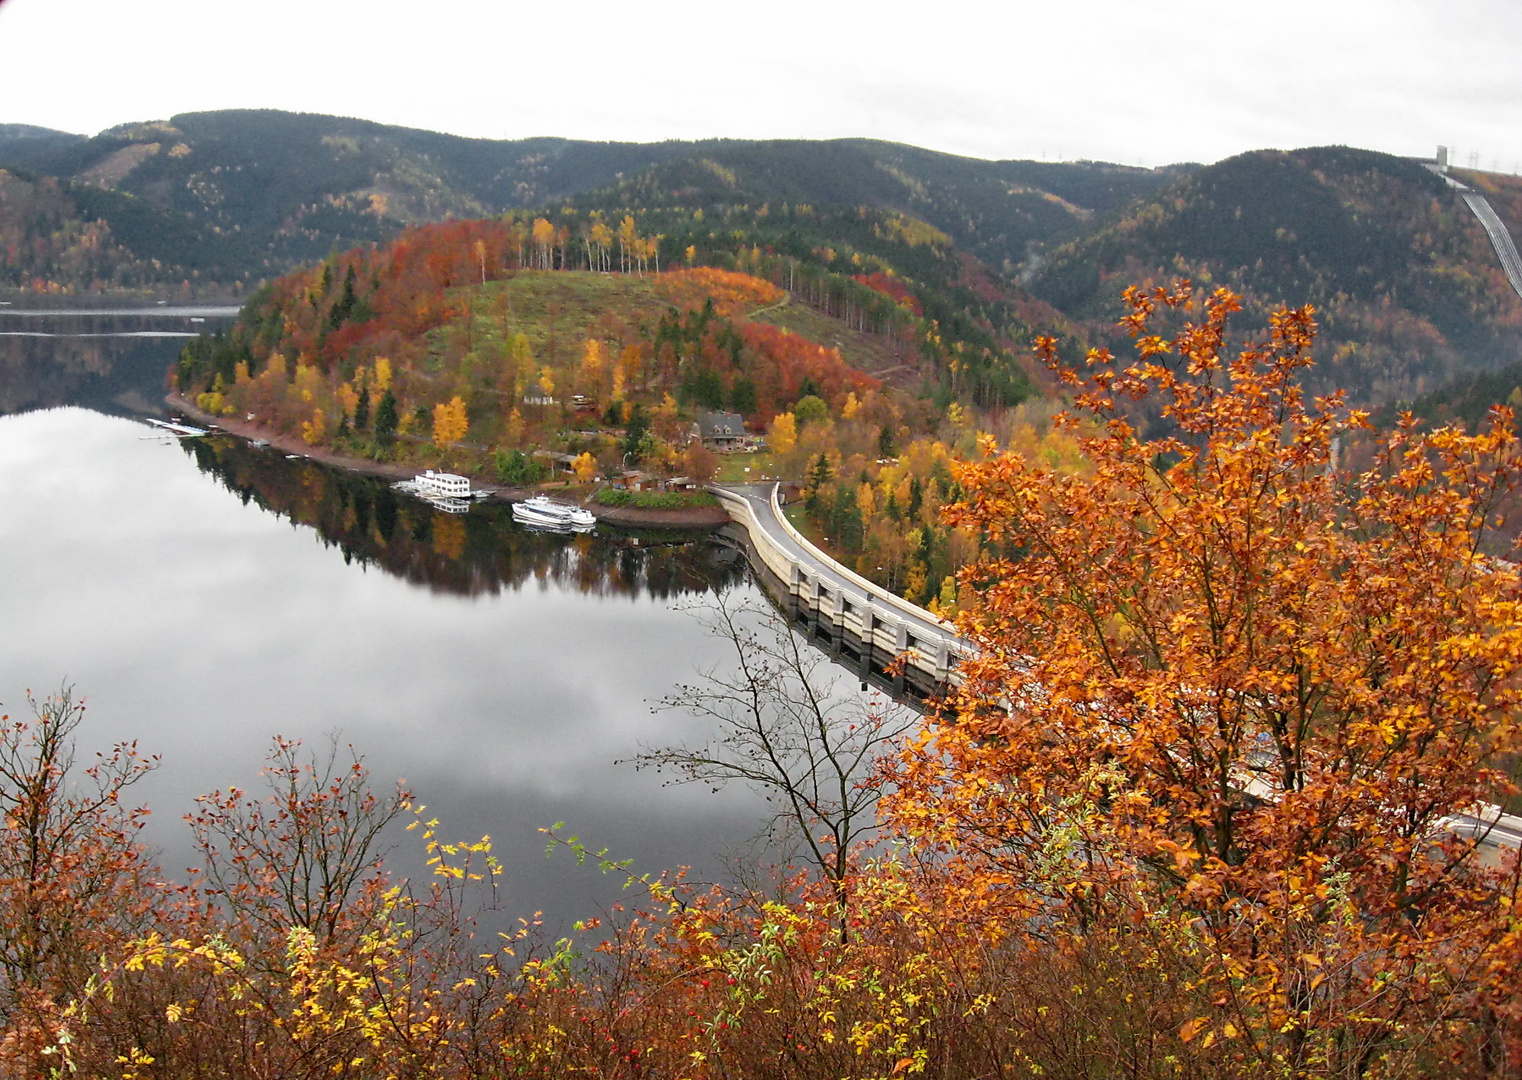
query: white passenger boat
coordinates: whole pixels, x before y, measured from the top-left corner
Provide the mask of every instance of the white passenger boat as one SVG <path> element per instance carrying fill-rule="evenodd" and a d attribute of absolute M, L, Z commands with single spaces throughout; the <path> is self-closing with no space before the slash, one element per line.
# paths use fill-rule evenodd
<path fill-rule="evenodd" d="M 596 517 L 586 509 L 555 502 L 542 494 L 513 504 L 512 513 L 515 520 L 521 523 L 545 528 L 581 530 L 592 529 L 596 523 Z"/>
<path fill-rule="evenodd" d="M 411 478 L 393 483 L 392 487 L 396 490 L 419 497 L 436 504 L 447 502 L 468 507 L 469 500 L 488 498 L 492 493 L 491 489 L 471 489 L 469 478 L 458 475 L 428 470 Z M 451 505 L 450 512 L 464 512 Z"/>
<path fill-rule="evenodd" d="M 182 438 L 203 436 L 209 433 L 207 429 L 192 426 L 176 422 L 164 421 L 149 417 L 144 419 L 146 423 L 167 433 Z"/>
<path fill-rule="evenodd" d="M 459 475 L 428 470 L 412 478 L 412 484 L 416 494 L 438 498 L 468 499 L 472 496 L 469 478 Z"/>
<path fill-rule="evenodd" d="M 471 489 L 469 478 L 458 475 L 428 470 L 409 479 L 398 481 L 392 484 L 393 489 L 422 499 L 436 508 L 454 514 L 463 514 L 469 511 L 471 500 L 489 498 L 494 489 Z"/>

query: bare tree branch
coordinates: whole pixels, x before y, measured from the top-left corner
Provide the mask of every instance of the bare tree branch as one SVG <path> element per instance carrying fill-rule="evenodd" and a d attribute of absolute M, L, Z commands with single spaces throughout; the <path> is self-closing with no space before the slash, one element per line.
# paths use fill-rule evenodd
<path fill-rule="evenodd" d="M 712 738 L 703 744 L 646 749 L 635 759 L 637 767 L 673 772 L 672 784 L 705 783 L 715 790 L 737 780 L 759 791 L 776 809 L 768 829 L 784 828 L 802 843 L 810 861 L 829 879 L 842 899 L 853 850 L 871 839 L 877 828 L 876 804 L 886 790 L 876 762 L 919 718 L 911 711 L 874 695 L 866 699 L 855 693 L 851 681 L 828 669 L 829 661 L 791 632 L 781 614 L 760 602 L 722 598 L 692 607 L 711 633 L 732 645 L 733 662 L 703 670 L 692 684 L 682 684 L 658 705 L 659 710 L 681 710 L 715 722 Z"/>

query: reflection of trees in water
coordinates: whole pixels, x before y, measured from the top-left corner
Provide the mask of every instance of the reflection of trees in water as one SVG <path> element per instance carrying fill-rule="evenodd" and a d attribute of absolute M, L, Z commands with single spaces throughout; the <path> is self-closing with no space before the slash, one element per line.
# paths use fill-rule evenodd
<path fill-rule="evenodd" d="M 532 579 L 596 595 L 669 597 L 720 589 L 744 579 L 748 567 L 742 554 L 708 539 L 671 543 L 654 543 L 587 535 L 558 535 L 527 530 L 512 522 L 510 508 L 497 502 L 476 506 L 466 515 L 451 515 L 392 491 L 384 481 L 254 448 L 230 437 L 185 440 L 182 444 L 201 470 L 213 474 L 242 500 L 316 530 L 326 544 L 340 548 L 347 562 L 356 561 L 439 591 L 472 595 L 516 589 Z"/>
<path fill-rule="evenodd" d="M 184 338 L 68 336 L 81 335 L 127 334 L 144 331 L 194 331 L 222 320 L 192 325 L 187 318 L 116 316 L 109 315 L 26 317 L 0 310 L 0 349 L 0 415 L 68 405 L 81 405 L 109 413 L 140 413 L 161 407 L 167 370 L 185 343 Z M 64 336 L 40 337 L 39 332 Z"/>

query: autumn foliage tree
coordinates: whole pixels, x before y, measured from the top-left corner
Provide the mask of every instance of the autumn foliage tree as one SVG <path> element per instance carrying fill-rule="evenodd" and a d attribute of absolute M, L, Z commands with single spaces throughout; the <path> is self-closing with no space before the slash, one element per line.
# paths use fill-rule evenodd
<path fill-rule="evenodd" d="M 83 993 L 103 950 L 152 924 L 153 899 L 149 884 L 157 871 L 137 838 L 148 812 L 127 803 L 128 789 L 155 767 L 133 744 L 120 744 L 82 769 L 77 768 L 73 737 L 85 711 L 68 688 L 42 700 L 29 699 L 31 719 L 0 717 L 0 938 L 0 1065 L 8 1075 L 29 1075 L 40 1066 L 36 1054 L 61 1031 L 60 1004 Z"/>
<path fill-rule="evenodd" d="M 436 405 L 433 410 L 433 440 L 436 446 L 442 449 L 466 437 L 469 426 L 465 402 L 457 395 L 448 402 Z"/>
<path fill-rule="evenodd" d="M 1476 434 L 1402 421 L 1383 433 L 1337 398 L 1309 401 L 1300 393 L 1315 329 L 1310 309 L 1277 312 L 1258 343 L 1228 333 L 1237 298 L 1189 288 L 1126 293 L 1134 360 L 1095 350 L 1082 371 L 1065 368 L 1051 339 L 1038 352 L 1073 392 L 1072 412 L 1043 434 L 1019 414 L 997 418 L 1003 450 L 956 401 L 936 423 L 834 366 L 833 350 L 729 325 L 713 294 L 669 317 L 649 348 L 599 330 L 608 358 L 588 367 L 581 331 L 561 359 L 501 323 L 491 353 L 478 353 L 488 316 L 469 323 L 437 375 L 369 353 L 321 366 L 352 325 L 347 271 L 286 281 L 309 343 L 222 372 L 234 404 L 356 416 L 362 387 L 376 397 L 374 431 L 387 437 L 433 418 L 467 433 L 482 370 L 520 394 L 585 383 L 613 388 L 624 453 L 657 460 L 681 432 L 681 376 L 713 374 L 731 395 L 751 359 L 780 349 L 773 382 L 746 373 L 775 456 L 808 471 L 811 503 L 840 546 L 955 616 L 972 645 L 956 686 L 921 728 L 836 708 L 808 672 L 822 658 L 784 627 L 776 640 L 731 621 L 736 668 L 677 690 L 667 702 L 717 721 L 711 741 L 646 754 L 682 781 L 743 781 L 769 792 L 796 828 L 807 868 L 747 875 L 765 885 L 703 888 L 639 874 L 584 954 L 570 938 L 543 949 L 476 934 L 465 895 L 496 876 L 487 841 L 447 846 L 401 792 L 373 796 L 357 755 L 310 758 L 277 741 L 262 797 L 229 790 L 202 799 L 191 822 L 204 865 L 188 886 L 165 885 L 132 840 L 138 820 L 118 798 L 147 765 L 123 747 L 84 785 L 69 784 L 68 703 L 0 735 L 0 1004 L 0 1070 L 9 1075 L 460 1077 L 976 1078 L 1517 1076 L 1522 1064 L 1518 855 L 1484 843 L 1502 804 L 1514 804 L 1522 581 L 1493 538 L 1522 459 L 1505 411 Z M 419 245 L 395 254 L 441 284 L 486 278 L 533 238 L 521 222 L 482 229 L 466 263 Z M 409 819 L 426 845 L 432 881 L 390 879 L 379 858 L 387 824 Z M 413 542 L 457 560 L 468 534 L 450 517 Z M 505 482 L 533 482 L 532 460 L 517 448 L 495 459 Z M 638 234 L 619 232 L 620 264 L 639 267 Z M 552 229 L 542 257 L 564 265 L 567 237 Z M 354 274 L 356 310 L 374 295 L 364 266 Z M 613 231 L 601 223 L 594 259 L 609 266 Z M 440 317 L 422 289 L 405 318 Z M 515 404 L 509 444 L 528 444 Z M 371 344 L 400 358 L 389 329 Z M 695 284 L 676 273 L 649 288 Z"/>
<path fill-rule="evenodd" d="M 24 984 L 33 1015 L 0 1017 L 0 1057 L 8 1075 L 370 1077 L 500 1075 L 500 1041 L 513 1024 L 503 966 L 520 934 L 484 941 L 475 936 L 472 913 L 491 898 L 498 868 L 487 841 L 443 844 L 430 820 L 398 789 L 387 797 L 372 793 L 363 760 L 332 745 L 326 754 L 306 756 L 296 742 L 277 738 L 264 773 L 268 790 L 263 796 L 232 789 L 203 796 L 189 822 L 205 864 L 186 887 L 145 879 L 118 857 L 98 874 L 120 912 L 100 906 L 88 912 L 92 937 L 79 965 L 89 977 L 64 986 L 31 976 Z M 405 814 L 429 857 L 431 881 L 395 882 L 383 871 L 384 831 Z M 65 850 L 57 874 L 81 876 Z M 82 911 L 55 901 L 53 920 Z"/>
<path fill-rule="evenodd" d="M 968 496 L 947 515 L 1003 553 L 964 570 L 961 627 L 979 647 L 949 705 L 956 721 L 927 730 L 905 761 L 895 819 L 965 882 L 970 918 L 988 918 L 1025 947 L 1063 957 L 1077 944 L 1144 925 L 1168 942 L 1157 951 L 1189 973 L 1178 999 L 1195 1003 L 1179 1025 L 1179 1039 L 1250 1075 L 1347 1076 L 1449 1067 L 1498 1074 L 1516 1065 L 1517 854 L 1495 863 L 1479 843 L 1514 786 L 1503 768 L 1518 750 L 1519 582 L 1517 568 L 1486 553 L 1499 497 L 1517 481 L 1520 449 L 1504 412 L 1481 432 L 1423 431 L 1408 417 L 1380 440 L 1373 464 L 1355 476 L 1339 467 L 1340 441 L 1375 438 L 1363 414 L 1343 411 L 1339 396 L 1306 404 L 1296 379 L 1311 362 L 1312 309 L 1277 311 L 1265 341 L 1228 349 L 1228 319 L 1239 301 L 1222 289 L 1200 303 L 1187 283 L 1170 290 L 1126 292 L 1134 361 L 1093 350 L 1082 372 L 1064 367 L 1050 338 L 1038 350 L 1075 392 L 1075 412 L 1101 426 L 1081 442 L 1093 472 L 1079 477 L 1009 453 L 955 468 Z M 1130 418 L 1138 402 L 1162 418 L 1149 437 Z"/>

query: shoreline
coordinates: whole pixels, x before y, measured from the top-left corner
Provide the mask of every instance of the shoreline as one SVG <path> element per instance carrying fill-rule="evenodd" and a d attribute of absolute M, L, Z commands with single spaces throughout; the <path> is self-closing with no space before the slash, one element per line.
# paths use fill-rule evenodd
<path fill-rule="evenodd" d="M 240 310 L 250 295 L 246 292 L 230 292 L 212 289 L 184 293 L 179 286 L 157 290 L 138 290 L 130 289 L 76 292 L 41 292 L 16 287 L 0 288 L 0 302 L 17 310 L 44 311 L 61 308 L 95 309 L 127 306 L 139 308 L 146 314 L 151 314 L 159 304 L 172 307 L 229 307 Z"/>
<path fill-rule="evenodd" d="M 353 457 L 309 445 L 297 435 L 273 432 L 256 423 L 208 414 L 175 392 L 170 392 L 164 399 L 167 405 L 202 424 L 247 440 L 264 439 L 274 448 L 335 468 L 395 481 L 409 479 L 424 470 L 417 468 Z M 581 504 L 601 522 L 628 528 L 675 529 L 710 531 L 730 522 L 730 517 L 722 505 L 676 510 L 645 510 L 629 507 L 610 507 L 588 500 Z M 552 489 L 512 487 L 483 477 L 467 474 L 474 484 L 495 489 L 487 501 L 507 503 L 523 500 L 537 494 L 554 494 Z"/>

